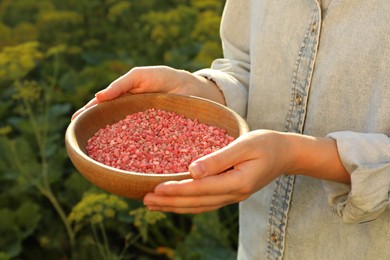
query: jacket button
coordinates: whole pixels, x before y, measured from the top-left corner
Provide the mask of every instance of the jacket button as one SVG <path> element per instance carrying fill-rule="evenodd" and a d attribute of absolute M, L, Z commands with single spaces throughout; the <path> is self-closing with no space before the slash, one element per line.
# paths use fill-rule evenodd
<path fill-rule="evenodd" d="M 317 29 L 317 23 L 315 22 L 313 22 L 311 26 L 311 33 L 314 33 Z"/>
<path fill-rule="evenodd" d="M 301 105 L 302 103 L 302 96 L 299 94 L 297 94 L 295 98 L 296 103 L 297 105 Z"/>
<path fill-rule="evenodd" d="M 279 239 L 278 240 L 278 235 L 276 233 L 272 233 L 270 239 L 271 237 L 271 241 L 275 243 L 277 243 Z"/>

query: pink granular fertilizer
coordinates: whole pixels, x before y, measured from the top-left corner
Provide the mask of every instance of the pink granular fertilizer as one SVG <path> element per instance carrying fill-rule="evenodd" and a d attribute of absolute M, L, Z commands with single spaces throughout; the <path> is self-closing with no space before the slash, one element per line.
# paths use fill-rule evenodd
<path fill-rule="evenodd" d="M 201 123 L 196 120 L 189 119 L 175 113 L 156 109 L 148 109 L 148 110 L 130 115 L 116 123 L 105 127 L 99 130 L 87 142 L 86 149 L 89 156 L 95 160 L 109 166 L 124 170 L 143 173 L 175 173 L 188 171 L 188 167 L 191 162 L 203 156 L 213 152 L 229 144 L 234 138 L 227 134 L 226 130 Z"/>

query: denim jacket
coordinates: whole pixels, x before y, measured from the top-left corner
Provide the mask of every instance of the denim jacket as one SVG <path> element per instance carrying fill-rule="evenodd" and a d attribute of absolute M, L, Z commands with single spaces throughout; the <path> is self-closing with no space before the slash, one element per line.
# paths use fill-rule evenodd
<path fill-rule="evenodd" d="M 227 0 L 220 29 L 225 57 L 214 61 L 211 68 L 194 72 L 215 81 L 224 94 L 227 105 L 245 117 L 251 129 L 269 129 L 318 136 L 328 136 L 336 140 L 341 160 L 351 176 L 351 185 L 319 180 L 309 177 L 284 175 L 279 178 L 240 204 L 239 259 L 355 259 L 390 259 L 390 71 L 390 0 L 357 0 Z"/>

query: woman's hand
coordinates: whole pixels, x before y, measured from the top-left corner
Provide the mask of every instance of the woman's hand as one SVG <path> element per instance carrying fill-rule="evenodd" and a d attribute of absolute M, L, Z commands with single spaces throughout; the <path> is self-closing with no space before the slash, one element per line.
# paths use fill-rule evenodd
<path fill-rule="evenodd" d="M 73 115 L 72 119 L 88 108 L 100 102 L 113 99 L 127 93 L 134 94 L 153 92 L 168 93 L 172 93 L 197 96 L 205 98 L 224 104 L 224 98 L 222 93 L 214 83 L 202 77 L 194 75 L 188 71 L 174 69 L 166 66 L 151 66 L 149 67 L 137 67 L 132 69 L 127 73 L 111 83 L 108 87 L 96 93 L 95 97 Z"/>
<path fill-rule="evenodd" d="M 246 198 L 266 185 L 285 171 L 285 162 L 290 160 L 284 152 L 287 144 L 283 144 L 283 140 L 277 132 L 258 130 L 244 135 L 234 141 L 229 145 L 213 153 L 199 159 L 192 163 L 189 168 L 191 174 L 194 179 L 175 182 L 168 182 L 158 185 L 153 193 L 147 194 L 144 199 L 144 203 L 150 210 L 169 211 L 180 213 L 198 213 L 217 209 L 223 206 L 245 200 Z"/>
<path fill-rule="evenodd" d="M 244 200 L 282 174 L 302 174 L 318 178 L 349 183 L 349 175 L 340 162 L 335 141 L 329 138 L 317 138 L 288 133 L 282 133 L 273 131 L 257 130 L 244 135 L 237 139 L 229 145 L 213 153 L 198 159 L 190 165 L 189 169 L 193 179 L 180 181 L 165 182 L 156 187 L 154 193 L 147 194 L 144 198 L 144 203 L 150 210 L 167 211 L 179 213 L 199 213 L 214 210 L 229 204 L 236 203 Z"/>

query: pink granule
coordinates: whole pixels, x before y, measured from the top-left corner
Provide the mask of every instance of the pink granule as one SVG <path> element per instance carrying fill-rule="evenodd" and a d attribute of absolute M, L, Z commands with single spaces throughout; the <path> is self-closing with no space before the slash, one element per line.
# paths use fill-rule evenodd
<path fill-rule="evenodd" d="M 86 149 L 89 156 L 93 159 L 106 165 L 120 169 L 129 171 L 145 173 L 175 173 L 188 171 L 188 167 L 191 162 L 203 156 L 213 152 L 229 144 L 234 138 L 227 134 L 226 130 L 201 123 L 196 120 L 189 119 L 175 113 L 156 109 L 148 109 L 148 110 L 129 115 L 115 124 L 109 125 L 97 131 L 87 142 Z"/>

